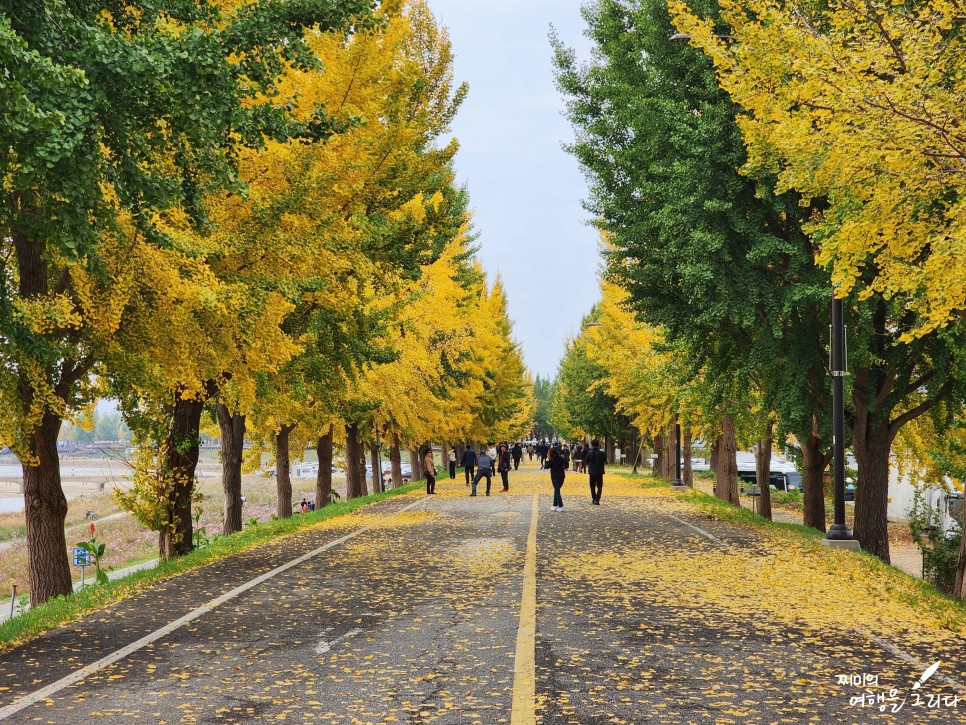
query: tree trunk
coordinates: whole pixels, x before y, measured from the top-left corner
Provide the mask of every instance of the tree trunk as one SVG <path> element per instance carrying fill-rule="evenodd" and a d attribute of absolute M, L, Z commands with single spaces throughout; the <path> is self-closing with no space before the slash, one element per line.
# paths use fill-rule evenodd
<path fill-rule="evenodd" d="M 400 488 L 403 484 L 403 478 L 401 466 L 401 456 L 400 443 L 398 435 L 394 433 L 393 440 L 390 450 L 391 474 L 392 489 Z"/>
<path fill-rule="evenodd" d="M 717 457 L 717 496 L 735 506 L 740 506 L 736 457 L 737 444 L 734 423 L 730 415 L 725 415 L 722 420 L 721 426 L 722 430 L 717 442 L 718 446 Z"/>
<path fill-rule="evenodd" d="M 962 599 L 966 598 L 966 587 L 963 586 L 966 584 L 966 535 L 961 536 L 961 545 L 957 567 L 957 571 L 955 585 L 953 593 L 957 598 Z M 963 531 L 966 527 L 963 527 L 963 521 L 960 522 Z"/>
<path fill-rule="evenodd" d="M 770 465 L 773 442 L 773 422 L 769 420 L 766 427 L 764 436 L 756 445 L 756 481 L 760 495 L 759 500 L 759 515 L 769 520 L 772 520 L 772 513 L 770 491 Z"/>
<path fill-rule="evenodd" d="M 364 467 L 364 463 L 360 460 L 359 429 L 357 424 L 346 425 L 346 463 L 347 499 L 353 499 L 362 495 L 364 477 L 360 473 L 360 465 Z"/>
<path fill-rule="evenodd" d="M 463 443 L 459 443 L 455 446 L 457 465 L 459 466 L 466 449 L 466 447 Z M 525 454 L 525 448 L 524 450 L 524 456 Z"/>
<path fill-rule="evenodd" d="M 292 498 L 290 443 L 290 434 L 296 425 L 282 425 L 275 438 L 276 478 L 277 484 L 277 518 L 291 518 L 293 509 Z"/>
<path fill-rule="evenodd" d="M 413 481 L 419 480 L 424 477 L 424 471 L 421 458 L 418 449 L 410 449 L 410 459 Z"/>
<path fill-rule="evenodd" d="M 333 430 L 331 425 L 328 432 L 317 440 L 317 455 L 319 463 L 316 486 L 315 502 L 317 510 L 331 503 L 332 479 L 333 441 L 332 436 Z"/>
<path fill-rule="evenodd" d="M 829 461 L 829 456 L 822 448 L 821 441 L 815 431 L 802 440 L 801 447 L 803 462 L 804 515 L 804 524 L 821 531 L 826 532 L 826 517 L 824 473 Z"/>
<path fill-rule="evenodd" d="M 683 480 L 685 484 L 690 487 L 694 487 L 694 481 L 692 463 L 692 433 L 690 427 L 684 428 L 683 437 Z"/>
<path fill-rule="evenodd" d="M 372 472 L 372 489 L 373 493 L 379 493 L 383 491 L 382 482 L 381 460 L 380 462 L 377 442 L 373 441 L 369 443 Z"/>
<path fill-rule="evenodd" d="M 885 562 L 890 563 L 887 516 L 889 473 L 889 459 L 891 440 L 888 425 L 875 425 L 870 423 L 870 416 L 857 409 L 853 434 L 853 448 L 858 466 L 858 478 L 855 495 L 854 534 L 863 550 L 873 554 Z"/>
<path fill-rule="evenodd" d="M 189 553 L 193 548 L 193 524 L 191 511 L 196 469 L 199 458 L 199 442 L 200 421 L 205 403 L 205 398 L 183 399 L 180 393 L 176 393 L 172 424 L 167 443 L 167 470 L 173 478 L 173 485 L 169 496 L 166 526 L 159 536 L 159 554 L 162 561 Z M 209 395 L 213 393 L 209 384 Z"/>
<path fill-rule="evenodd" d="M 28 452 L 37 466 L 22 465 L 29 564 L 28 569 L 32 604 L 37 605 L 57 596 L 71 594 L 72 588 L 64 527 L 67 505 L 61 482 L 57 439 L 62 423 L 62 418 L 49 412 L 45 401 L 43 418 L 26 431 Z M 27 237 L 18 227 L 15 216 L 9 232 L 16 253 L 17 279 L 21 300 L 48 296 L 50 274 L 45 240 Z M 15 191 L 9 195 L 10 211 L 27 221 L 37 211 Z M 36 391 L 21 367 L 18 391 L 25 409 L 32 407 Z M 60 400 L 66 400 L 74 383 L 63 375 L 57 387 Z M 10 271 L 4 264 L 4 288 L 11 283 Z M 64 359 L 58 367 L 66 371 L 71 363 Z M 48 380 L 54 378 L 49 367 L 45 370 Z"/>
<path fill-rule="evenodd" d="M 654 461 L 652 471 L 657 475 L 663 477 L 665 471 L 666 449 L 665 436 L 659 435 L 654 438 L 654 452 L 657 457 Z"/>
<path fill-rule="evenodd" d="M 36 606 L 56 596 L 65 596 L 73 593 L 65 530 L 65 522 L 68 506 L 62 487 L 57 440 L 63 419 L 47 412 L 39 425 L 34 428 L 29 439 L 29 451 L 39 465 L 32 467 L 22 465 L 28 552 L 29 557 L 28 576 L 31 592 L 31 605 Z"/>
<path fill-rule="evenodd" d="M 224 513 L 223 534 L 227 535 L 240 531 L 242 527 L 242 507 L 241 494 L 242 476 L 241 472 L 246 421 L 245 415 L 232 415 L 227 406 L 219 402 L 216 409 L 221 436 L 222 482 L 225 499 L 224 504 Z"/>
<path fill-rule="evenodd" d="M 614 465 L 615 461 L 615 448 L 613 438 L 609 437 L 605 437 L 605 452 L 607 464 Z"/>

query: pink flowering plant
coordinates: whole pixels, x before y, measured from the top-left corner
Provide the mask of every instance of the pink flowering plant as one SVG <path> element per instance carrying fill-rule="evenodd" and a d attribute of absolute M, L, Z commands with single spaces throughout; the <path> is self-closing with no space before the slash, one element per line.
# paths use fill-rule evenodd
<path fill-rule="evenodd" d="M 105 550 L 105 544 L 97 541 L 95 533 L 95 525 L 92 521 L 89 526 L 90 533 L 90 537 L 87 541 L 78 542 L 75 546 L 88 552 L 91 560 L 95 568 L 96 577 L 96 581 L 101 584 L 105 584 L 109 581 L 108 576 L 102 565 L 102 560 Z"/>

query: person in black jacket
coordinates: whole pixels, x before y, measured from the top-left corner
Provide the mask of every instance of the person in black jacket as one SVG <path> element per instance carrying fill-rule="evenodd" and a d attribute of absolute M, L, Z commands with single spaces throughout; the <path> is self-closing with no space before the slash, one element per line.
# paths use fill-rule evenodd
<path fill-rule="evenodd" d="M 477 463 L 477 455 L 470 445 L 467 445 L 461 460 L 461 465 L 464 469 L 466 481 L 466 485 L 469 486 L 474 474 Z"/>
<path fill-rule="evenodd" d="M 511 450 L 512 458 L 513 458 L 514 470 L 518 470 L 520 462 L 522 458 L 523 454 L 523 449 L 521 443 L 517 441 Z"/>
<path fill-rule="evenodd" d="M 605 472 L 606 455 L 600 448 L 600 444 L 599 440 L 595 439 L 591 441 L 591 449 L 585 453 L 584 461 L 589 477 L 589 481 L 593 505 L 600 505 L 600 499 L 602 494 L 603 476 Z"/>
<path fill-rule="evenodd" d="M 563 503 L 561 495 L 561 489 L 565 479 L 567 467 L 561 454 L 559 449 L 554 447 L 549 450 L 546 466 L 550 472 L 551 482 L 554 489 L 554 496 L 552 510 L 557 511 L 563 511 Z"/>
<path fill-rule="evenodd" d="M 511 465 L 511 456 L 506 443 L 502 443 L 499 448 L 498 456 L 497 469 L 501 476 L 503 487 L 501 492 L 508 492 L 508 475 Z"/>

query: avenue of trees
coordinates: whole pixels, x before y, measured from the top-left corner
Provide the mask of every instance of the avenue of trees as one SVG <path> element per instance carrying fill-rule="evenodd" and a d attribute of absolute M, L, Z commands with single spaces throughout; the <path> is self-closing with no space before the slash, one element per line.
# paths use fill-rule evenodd
<path fill-rule="evenodd" d="M 557 79 L 578 137 L 571 148 L 591 180 L 590 210 L 598 222 L 607 259 L 600 305 L 586 321 L 561 366 L 558 397 L 588 364 L 599 366 L 598 379 L 578 391 L 613 396 L 616 409 L 631 418 L 661 453 L 673 442 L 674 423 L 680 423 L 685 443 L 698 436 L 709 444 L 719 497 L 738 501 L 733 452 L 738 444 L 757 447 L 761 481 L 774 443 L 791 443 L 802 463 L 806 525 L 826 530 L 823 475 L 831 456 L 831 384 L 827 375 L 830 303 L 833 294 L 845 299 L 848 330 L 848 435 L 858 466 L 854 532 L 863 549 L 889 561 L 886 513 L 891 464 L 934 482 L 962 470 L 961 433 L 966 396 L 963 175 L 964 24 L 955 3 L 929 2 L 914 7 L 876 2 L 818 4 L 802 8 L 770 0 L 696 1 L 668 4 L 660 0 L 596 0 L 583 8 L 595 54 L 582 66 L 562 43 L 555 41 Z M 964 556 L 956 591 L 962 595 Z"/>
<path fill-rule="evenodd" d="M 31 595 L 34 605 L 72 590 L 64 530 L 67 505 L 60 478 L 57 439 L 63 425 L 91 419 L 98 398 L 113 397 L 137 445 L 133 488 L 119 499 L 141 522 L 158 532 L 162 557 L 182 555 L 193 547 L 191 508 L 202 425 L 220 428 L 225 492 L 224 533 L 241 529 L 241 470 L 272 454 L 278 474 L 278 516 L 292 515 L 289 459 L 312 445 L 319 452 L 318 505 L 330 502 L 333 447 L 346 450 L 349 496 L 366 494 L 365 459 L 377 440 L 389 446 L 394 484 L 401 484 L 401 458 L 430 442 L 511 439 L 530 430 L 533 388 L 510 327 L 502 284 L 488 285 L 474 251 L 466 191 L 454 183 L 455 141 L 445 137 L 467 89 L 454 81 L 450 43 L 423 0 L 197 0 L 77 3 L 0 1 L 0 169 L 5 183 L 0 211 L 0 445 L 9 445 L 23 464 Z M 382 487 L 382 476 L 374 470 L 372 488 Z M 242 443 L 255 442 L 246 461 Z"/>

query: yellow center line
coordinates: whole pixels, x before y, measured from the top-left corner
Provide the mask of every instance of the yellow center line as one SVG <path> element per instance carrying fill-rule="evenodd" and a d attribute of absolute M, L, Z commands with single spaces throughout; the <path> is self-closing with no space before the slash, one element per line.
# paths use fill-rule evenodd
<path fill-rule="evenodd" d="M 519 624 L 516 644 L 511 725 L 533 725 L 535 721 L 535 643 L 536 621 L 536 554 L 538 511 L 539 496 L 535 494 L 533 498 L 531 520 L 527 544 Z"/>

